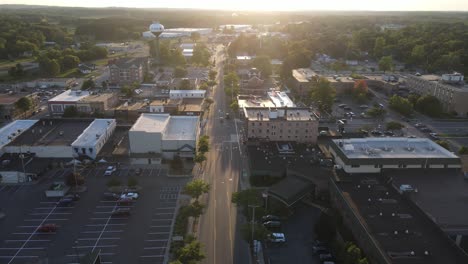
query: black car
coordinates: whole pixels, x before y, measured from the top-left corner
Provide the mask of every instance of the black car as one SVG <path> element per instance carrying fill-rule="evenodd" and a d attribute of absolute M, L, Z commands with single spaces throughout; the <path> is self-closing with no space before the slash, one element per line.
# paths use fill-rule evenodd
<path fill-rule="evenodd" d="M 347 106 L 346 107 L 345 105 L 344 110 L 350 111 L 353 109 L 351 107 Z"/>
<path fill-rule="evenodd" d="M 262 217 L 262 222 L 273 221 L 280 221 L 280 218 L 278 216 L 272 215 L 267 215 Z"/>
<path fill-rule="evenodd" d="M 266 221 L 268 222 L 264 222 L 263 225 L 268 228 L 276 228 L 281 227 L 281 222 L 279 221 Z"/>
<path fill-rule="evenodd" d="M 63 198 L 59 200 L 56 205 L 58 206 L 56 207 L 69 207 L 73 205 L 73 199 L 71 198 Z"/>
<path fill-rule="evenodd" d="M 312 254 L 315 255 L 319 255 L 330 254 L 330 252 L 327 247 L 321 246 L 313 246 L 312 249 Z"/>
<path fill-rule="evenodd" d="M 372 130 L 371 133 L 372 135 L 377 136 L 381 136 L 384 134 L 380 131 L 376 130 Z"/>
<path fill-rule="evenodd" d="M 391 131 L 386 131 L 383 133 L 387 136 L 394 136 L 394 133 Z"/>
<path fill-rule="evenodd" d="M 120 195 L 119 195 L 115 193 L 108 192 L 104 193 L 104 198 L 108 199 L 109 200 L 116 200 L 120 199 Z"/>

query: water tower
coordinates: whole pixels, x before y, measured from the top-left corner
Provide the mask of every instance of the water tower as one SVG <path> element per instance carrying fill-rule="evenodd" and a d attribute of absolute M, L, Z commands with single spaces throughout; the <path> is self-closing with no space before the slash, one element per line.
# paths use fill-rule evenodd
<path fill-rule="evenodd" d="M 164 30 L 164 26 L 158 22 L 156 21 L 151 24 L 149 28 L 150 32 L 155 35 L 156 39 L 155 40 L 155 46 L 156 44 L 155 51 L 155 61 L 156 63 L 160 63 L 160 57 L 159 38 L 161 34 L 162 34 Z"/>

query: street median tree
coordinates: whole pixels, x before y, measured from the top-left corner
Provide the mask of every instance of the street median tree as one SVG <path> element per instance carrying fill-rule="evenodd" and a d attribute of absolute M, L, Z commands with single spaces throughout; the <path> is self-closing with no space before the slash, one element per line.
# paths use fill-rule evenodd
<path fill-rule="evenodd" d="M 184 193 L 191 196 L 193 198 L 197 201 L 202 194 L 207 193 L 209 192 L 210 188 L 210 184 L 207 183 L 201 179 L 195 179 L 188 183 L 187 184 L 184 188 Z"/>

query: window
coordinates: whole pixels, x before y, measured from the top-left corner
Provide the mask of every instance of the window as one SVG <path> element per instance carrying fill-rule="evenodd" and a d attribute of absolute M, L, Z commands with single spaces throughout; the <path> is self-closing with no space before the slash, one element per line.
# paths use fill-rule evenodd
<path fill-rule="evenodd" d="M 269 133 L 269 129 L 267 129 L 266 132 Z"/>
<path fill-rule="evenodd" d="M 88 148 L 90 154 L 94 153 L 93 152 L 93 148 Z"/>
<path fill-rule="evenodd" d="M 398 167 L 401 168 L 405 168 L 408 166 L 404 164 L 399 164 Z"/>
<path fill-rule="evenodd" d="M 252 122 L 252 126 L 255 126 L 255 122 Z"/>
<path fill-rule="evenodd" d="M 359 168 L 361 166 L 359 165 L 354 165 L 354 164 L 350 166 L 353 168 Z"/>
<path fill-rule="evenodd" d="M 254 131 L 256 130 L 252 129 L 252 133 L 256 132 Z"/>
<path fill-rule="evenodd" d="M 82 154 L 86 154 L 86 149 L 84 148 L 80 149 L 82 150 Z"/>
<path fill-rule="evenodd" d="M 74 149 L 76 153 L 79 153 L 79 150 L 76 146 Z"/>

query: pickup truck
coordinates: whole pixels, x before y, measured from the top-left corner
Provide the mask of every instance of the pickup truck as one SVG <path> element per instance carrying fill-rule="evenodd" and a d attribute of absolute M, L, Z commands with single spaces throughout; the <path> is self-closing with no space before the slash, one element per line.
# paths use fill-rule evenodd
<path fill-rule="evenodd" d="M 65 183 L 63 182 L 54 182 L 45 192 L 46 197 L 62 197 L 66 195 L 70 188 L 69 186 L 65 185 Z"/>

